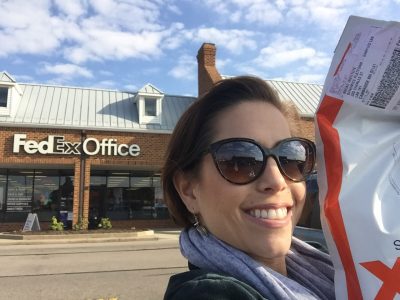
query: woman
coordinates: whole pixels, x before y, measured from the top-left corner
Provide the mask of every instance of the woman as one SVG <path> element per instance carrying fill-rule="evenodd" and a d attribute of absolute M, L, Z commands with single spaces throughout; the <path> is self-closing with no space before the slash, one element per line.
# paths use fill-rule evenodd
<path fill-rule="evenodd" d="M 221 81 L 189 108 L 181 117 L 172 135 L 166 158 L 163 174 L 164 198 L 176 223 L 185 227 L 180 236 L 181 253 L 189 260 L 189 271 L 171 277 L 164 299 L 334 299 L 333 269 L 328 256 L 292 236 L 293 230 L 301 214 L 306 193 L 304 180 L 313 170 L 315 159 L 315 147 L 312 142 L 301 138 L 293 138 L 288 116 L 293 111 L 283 104 L 273 90 L 261 79 L 244 76 Z"/>

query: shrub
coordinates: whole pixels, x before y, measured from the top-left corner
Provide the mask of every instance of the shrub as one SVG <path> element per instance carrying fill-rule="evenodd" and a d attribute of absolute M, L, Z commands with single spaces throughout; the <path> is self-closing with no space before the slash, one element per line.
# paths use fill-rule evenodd
<path fill-rule="evenodd" d="M 76 231 L 85 230 L 89 229 L 88 228 L 88 221 L 87 219 L 83 219 L 77 223 L 73 225 L 72 229 Z"/>
<path fill-rule="evenodd" d="M 55 231 L 62 231 L 64 230 L 64 226 L 63 222 L 57 220 L 57 219 L 54 215 L 51 220 L 51 229 Z"/>
<path fill-rule="evenodd" d="M 111 222 L 109 218 L 102 218 L 99 224 L 98 225 L 99 228 L 107 229 L 111 229 L 112 227 L 112 226 Z"/>

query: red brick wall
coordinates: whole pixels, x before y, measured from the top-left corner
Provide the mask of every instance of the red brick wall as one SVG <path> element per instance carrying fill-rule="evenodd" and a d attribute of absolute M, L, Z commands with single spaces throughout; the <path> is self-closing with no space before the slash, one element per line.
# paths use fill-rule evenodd
<path fill-rule="evenodd" d="M 306 138 L 310 140 L 315 141 L 315 131 L 314 122 L 312 118 L 301 118 L 301 120 L 299 120 L 299 124 L 300 136 Z"/>
<path fill-rule="evenodd" d="M 51 154 L 47 155 L 39 154 L 26 154 L 21 148 L 18 154 L 13 153 L 13 137 L 14 133 L 23 133 L 27 134 L 27 139 L 38 141 L 47 140 L 48 135 L 62 135 L 69 142 L 81 142 L 81 130 L 43 129 L 19 128 L 0 128 L 0 168 L 45 168 L 57 165 L 62 165 L 67 167 L 74 171 L 74 187 L 73 224 L 78 221 L 80 191 L 80 176 L 84 175 L 83 218 L 88 218 L 89 208 L 90 172 L 94 165 L 104 170 L 111 169 L 118 170 L 138 170 L 142 169 L 151 170 L 159 170 L 163 163 L 163 158 L 170 135 L 165 134 L 122 132 L 86 131 L 86 138 L 93 137 L 100 141 L 104 138 L 112 138 L 117 139 L 117 144 L 138 144 L 140 148 L 140 155 L 136 157 L 128 156 L 106 156 L 98 155 L 85 157 L 85 171 L 81 170 L 81 164 L 80 155 L 73 155 Z M 16 226 L 20 229 L 23 224 Z"/>
<path fill-rule="evenodd" d="M 215 82 L 220 81 L 222 78 L 216 68 L 215 61 L 216 63 L 216 48 L 214 44 L 206 43 L 201 46 L 198 52 L 197 58 L 198 62 L 198 95 L 200 96 L 202 95 L 211 89 Z"/>

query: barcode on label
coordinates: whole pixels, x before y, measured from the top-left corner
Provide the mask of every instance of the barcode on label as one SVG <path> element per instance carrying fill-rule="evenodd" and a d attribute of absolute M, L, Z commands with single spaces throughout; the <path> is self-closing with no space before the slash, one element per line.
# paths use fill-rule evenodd
<path fill-rule="evenodd" d="M 400 85 L 400 48 L 396 48 L 393 52 L 393 54 L 380 82 L 376 93 L 372 99 L 369 105 L 381 108 L 385 108 L 393 97 Z"/>

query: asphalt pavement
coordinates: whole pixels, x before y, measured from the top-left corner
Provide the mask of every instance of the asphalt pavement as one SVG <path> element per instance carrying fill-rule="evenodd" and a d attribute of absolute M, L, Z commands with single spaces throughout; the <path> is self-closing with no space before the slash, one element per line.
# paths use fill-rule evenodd
<path fill-rule="evenodd" d="M 28 300 L 32 299 L 77 300 L 123 300 L 128 299 L 153 300 L 162 299 L 170 276 L 187 270 L 187 261 L 180 253 L 178 241 L 179 235 L 179 230 L 173 229 L 147 230 L 141 235 L 114 232 L 106 233 L 92 233 L 88 236 L 79 237 L 80 234 L 64 234 L 52 239 L 47 236 L 37 236 L 33 239 L 16 240 L 0 238 L 0 299 L 9 299 Z"/>

